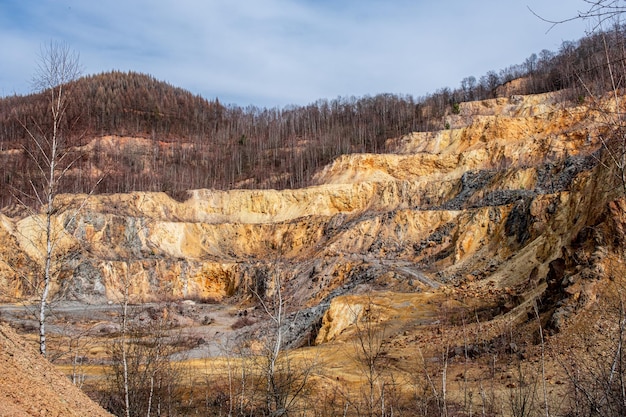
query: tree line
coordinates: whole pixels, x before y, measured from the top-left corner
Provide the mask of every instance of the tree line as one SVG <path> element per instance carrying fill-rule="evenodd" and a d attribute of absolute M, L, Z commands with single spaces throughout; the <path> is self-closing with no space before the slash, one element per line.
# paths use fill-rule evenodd
<path fill-rule="evenodd" d="M 296 188 L 309 185 L 314 173 L 339 155 L 357 152 L 377 153 L 394 151 L 386 141 L 414 131 L 430 131 L 446 128 L 445 116 L 458 110 L 458 103 L 497 97 L 506 94 L 531 94 L 568 89 L 571 98 L 581 99 L 586 95 L 611 89 L 611 75 L 606 66 L 607 52 L 616 56 L 609 58 L 623 66 L 617 55 L 623 49 L 626 32 L 623 26 L 616 26 L 608 31 L 593 33 L 575 42 L 564 42 L 557 53 L 545 50 L 499 72 L 491 71 L 478 78 L 471 76 L 464 78 L 457 89 L 444 88 L 424 97 L 416 98 L 410 95 L 382 94 L 373 96 L 321 99 L 308 105 L 277 108 L 245 107 L 221 104 L 218 99 L 208 100 L 144 74 L 115 71 L 83 77 L 70 83 L 66 90 L 70 95 L 63 130 L 69 134 L 64 140 L 75 160 L 72 171 L 59 186 L 60 192 L 86 192 L 92 188 L 94 179 L 88 172 L 98 172 L 105 177 L 95 192 L 165 191 L 182 197 L 185 190 L 200 188 Z M 27 190 L 35 167 L 28 151 L 28 140 L 25 127 L 49 128 L 45 93 L 0 98 L 0 182 L 0 206 L 13 204 L 15 192 Z M 150 147 L 140 146 L 132 142 L 113 148 L 96 145 L 85 150 L 78 147 L 105 135 L 140 137 L 150 140 Z M 523 80 L 512 89 L 505 88 L 514 80 Z"/>

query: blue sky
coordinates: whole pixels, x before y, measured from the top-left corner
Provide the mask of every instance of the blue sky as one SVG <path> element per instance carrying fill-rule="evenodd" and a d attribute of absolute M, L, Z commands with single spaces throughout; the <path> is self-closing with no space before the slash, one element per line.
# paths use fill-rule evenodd
<path fill-rule="evenodd" d="M 563 41 L 576 40 L 584 35 L 589 24 L 578 20 L 552 27 L 529 12 L 529 7 L 549 19 L 566 19 L 587 8 L 584 0 L 334 0 L 95 0 L 0 0 L 0 96 L 31 93 L 30 83 L 42 45 L 55 41 L 66 42 L 79 53 L 84 75 L 113 70 L 142 72 L 210 99 L 217 97 L 224 103 L 265 106 L 305 105 L 321 98 L 373 95 L 380 93 L 410 94 L 419 97 L 443 87 L 457 88 L 462 78 L 472 75 L 478 78 L 488 72 L 521 63 L 531 54 L 546 49 L 557 51 Z"/>

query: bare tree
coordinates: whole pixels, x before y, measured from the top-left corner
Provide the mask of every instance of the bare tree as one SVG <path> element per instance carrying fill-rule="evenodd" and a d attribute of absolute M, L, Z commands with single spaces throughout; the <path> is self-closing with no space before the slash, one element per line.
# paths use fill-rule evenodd
<path fill-rule="evenodd" d="M 371 417 L 378 415 L 382 417 L 392 415 L 394 405 L 391 399 L 395 383 L 390 377 L 391 373 L 387 374 L 385 370 L 388 347 L 386 340 L 386 328 L 384 324 L 380 324 L 381 318 L 379 307 L 372 298 L 368 297 L 367 302 L 357 306 L 351 312 L 355 330 L 354 337 L 352 341 L 352 349 L 349 355 L 357 367 L 364 381 L 364 386 L 360 393 L 361 398 L 355 398 L 350 401 L 358 414 Z"/>
<path fill-rule="evenodd" d="M 566 375 L 569 388 L 569 416 L 623 416 L 626 412 L 626 355 L 624 351 L 624 340 L 626 332 L 626 310 L 623 299 L 621 284 L 616 286 L 612 285 L 603 298 L 603 305 L 597 305 L 581 318 L 574 336 L 574 343 L 581 348 L 577 351 L 564 352 L 560 354 L 560 360 Z"/>
<path fill-rule="evenodd" d="M 119 415 L 131 416 L 170 415 L 179 408 L 182 397 L 181 383 L 182 375 L 180 368 L 171 360 L 171 355 L 175 353 L 176 345 L 183 342 L 182 336 L 173 334 L 165 316 L 158 317 L 158 313 L 154 310 L 155 318 L 150 320 L 149 328 L 130 322 L 135 314 L 141 314 L 141 310 L 132 311 L 128 308 L 119 319 L 123 320 L 120 338 L 112 344 L 112 365 L 107 376 L 110 384 L 110 391 L 108 397 L 104 398 L 104 406 Z"/>
<path fill-rule="evenodd" d="M 290 411 L 303 396 L 308 387 L 310 378 L 315 366 L 315 361 L 309 364 L 295 363 L 289 352 L 285 347 L 286 329 L 294 318 L 288 318 L 286 313 L 287 307 L 287 301 L 283 295 L 282 282 L 279 273 L 273 273 L 271 277 L 271 284 L 272 288 L 270 297 L 265 297 L 257 291 L 253 291 L 271 323 L 271 330 L 266 338 L 260 359 L 259 374 L 266 379 L 265 396 L 265 411 L 270 415 L 289 415 Z"/>
<path fill-rule="evenodd" d="M 38 177 L 29 180 L 35 204 L 43 209 L 43 220 L 36 217 L 42 230 L 44 247 L 42 257 L 43 264 L 39 298 L 39 350 L 42 355 L 46 356 L 46 309 L 52 281 L 58 270 L 53 264 L 56 256 L 55 252 L 59 237 L 55 229 L 55 225 L 58 208 L 55 204 L 55 198 L 59 190 L 59 183 L 72 165 L 66 144 L 66 140 L 69 133 L 66 116 L 69 100 L 69 84 L 80 75 L 79 55 L 66 44 L 52 42 L 47 46 L 42 48 L 36 73 L 33 80 L 33 87 L 47 96 L 46 110 L 48 114 L 46 125 L 35 122 L 33 126 L 26 122 L 22 122 L 30 142 L 30 146 L 25 146 L 26 153 L 35 164 Z M 19 198 L 25 205 L 25 195 Z"/>
<path fill-rule="evenodd" d="M 612 22 L 618 19 L 626 12 L 626 3 L 622 0 L 582 0 L 587 5 L 587 9 L 579 11 L 576 15 L 565 19 L 553 20 L 555 19 L 549 19 L 530 8 L 529 9 L 534 15 L 547 22 L 552 24 L 553 26 L 575 20 L 589 20 L 593 22 L 592 30 L 600 29 L 607 22 Z"/>

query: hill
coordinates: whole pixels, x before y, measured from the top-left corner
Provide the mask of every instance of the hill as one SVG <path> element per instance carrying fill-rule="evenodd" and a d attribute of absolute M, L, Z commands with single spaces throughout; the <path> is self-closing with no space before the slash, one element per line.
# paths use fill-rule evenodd
<path fill-rule="evenodd" d="M 309 105 L 267 109 L 221 104 L 218 99 L 208 100 L 144 74 L 116 71 L 83 77 L 67 86 L 69 105 L 64 123 L 64 150 L 68 152 L 74 168 L 60 186 L 61 192 L 86 193 L 92 190 L 97 179 L 101 179 L 95 193 L 122 193 L 136 191 L 167 192 L 173 196 L 182 196 L 188 189 L 294 189 L 311 185 L 316 172 L 339 156 L 354 153 L 396 152 L 388 140 L 415 132 L 437 131 L 444 127 L 446 114 L 458 111 L 458 103 L 566 90 L 573 101 L 590 94 L 601 94 L 611 88 L 611 77 L 606 67 L 605 44 L 611 53 L 619 54 L 623 30 L 610 35 L 592 34 L 576 42 L 564 42 L 558 53 L 545 50 L 531 56 L 523 63 L 477 77 L 465 77 L 457 89 L 443 88 L 428 96 L 415 98 L 409 95 L 380 94 L 375 96 L 322 99 Z M 17 203 L 14 195 L 31 191 L 30 181 L 37 175 L 36 166 L 28 155 L 29 145 L 25 128 L 44 132 L 49 128 L 44 93 L 0 98 L 0 176 L 6 186 L 0 189 L 0 208 Z"/>
<path fill-rule="evenodd" d="M 204 99 L 143 74 L 113 72 L 82 78 L 66 87 L 70 98 L 64 130 L 72 129 L 64 137 L 64 147 L 74 161 L 74 170 L 60 188 L 65 192 L 89 192 L 94 184 L 94 176 L 103 178 L 96 191 L 101 193 L 141 191 L 164 191 L 174 194 L 197 188 L 295 188 L 307 185 L 315 170 L 329 162 L 337 155 L 358 151 L 379 151 L 386 139 L 416 129 L 415 104 L 412 98 L 391 95 L 319 101 L 306 107 L 277 109 L 242 108 Z M 48 127 L 45 93 L 24 97 L 9 97 L 0 100 L 0 156 L 2 163 L 1 176 L 9 186 L 21 191 L 28 190 L 30 179 L 36 175 L 36 167 L 29 156 L 27 130 L 45 132 Z M 0 191 L 0 207 L 15 203 L 8 187 Z"/>

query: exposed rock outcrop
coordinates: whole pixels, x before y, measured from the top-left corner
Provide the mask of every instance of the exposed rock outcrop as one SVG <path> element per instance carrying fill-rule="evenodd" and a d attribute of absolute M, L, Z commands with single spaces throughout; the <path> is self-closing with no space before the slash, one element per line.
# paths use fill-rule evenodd
<path fill-rule="evenodd" d="M 609 201 L 615 200 L 612 173 L 596 163 L 602 156 L 598 134 L 606 128 L 597 112 L 568 102 L 555 93 L 460 104 L 459 115 L 449 115 L 450 130 L 414 133 L 388 142 L 396 153 L 344 155 L 316 175 L 316 186 L 294 190 L 240 190 L 232 191 L 192 190 L 185 201 L 176 201 L 162 193 L 135 193 L 120 195 L 58 196 L 64 208 L 56 217 L 58 272 L 53 297 L 100 303 L 119 300 L 127 283 L 133 302 L 187 298 L 243 301 L 254 299 L 252 290 L 268 297 L 277 289 L 268 283 L 277 275 L 294 307 L 308 308 L 329 302 L 338 295 L 358 292 L 360 287 L 391 288 L 401 291 L 427 291 L 440 284 L 456 285 L 470 279 L 479 283 L 487 280 L 497 287 L 519 287 L 519 292 L 534 291 L 555 273 L 552 267 L 585 227 L 599 223 Z M 34 295 L 36 267 L 40 260 L 41 235 L 36 216 L 0 215 L 0 244 L 5 248 L 0 266 L 0 294 L 5 302 Z M 346 323 L 327 315 L 320 341 L 340 332 Z M 407 266 L 418 273 L 417 278 L 406 273 Z M 533 276 L 534 286 L 521 288 Z M 73 211 L 87 199 L 78 213 Z"/>

